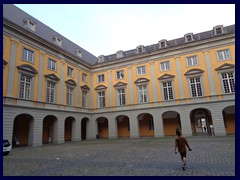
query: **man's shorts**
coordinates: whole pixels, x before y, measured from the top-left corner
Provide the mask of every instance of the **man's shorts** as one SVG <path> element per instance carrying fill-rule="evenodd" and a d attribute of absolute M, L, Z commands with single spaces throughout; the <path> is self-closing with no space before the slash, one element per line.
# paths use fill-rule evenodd
<path fill-rule="evenodd" d="M 182 152 L 180 153 L 181 157 L 186 157 L 186 152 Z"/>

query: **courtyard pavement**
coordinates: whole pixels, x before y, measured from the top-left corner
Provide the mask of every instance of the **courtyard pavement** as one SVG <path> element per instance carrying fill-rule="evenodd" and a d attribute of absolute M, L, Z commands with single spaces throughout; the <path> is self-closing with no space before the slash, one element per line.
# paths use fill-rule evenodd
<path fill-rule="evenodd" d="M 235 136 L 215 137 L 209 135 L 204 137 L 191 137 L 187 138 L 190 146 L 193 151 L 187 153 L 187 166 L 185 172 L 181 168 L 181 164 L 180 155 L 174 153 L 174 145 L 175 137 L 153 138 L 125 139 L 106 139 L 88 140 L 77 142 L 72 142 L 56 145 L 45 145 L 38 147 L 17 148 L 12 150 L 9 155 L 3 157 L 3 176 L 235 176 Z"/>

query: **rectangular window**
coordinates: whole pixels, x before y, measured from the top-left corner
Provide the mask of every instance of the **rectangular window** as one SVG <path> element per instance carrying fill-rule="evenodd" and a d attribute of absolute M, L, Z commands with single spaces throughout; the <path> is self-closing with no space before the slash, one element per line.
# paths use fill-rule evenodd
<path fill-rule="evenodd" d="M 56 71 L 56 61 L 52 60 L 53 59 L 48 59 L 48 69 Z"/>
<path fill-rule="evenodd" d="M 25 27 L 33 31 L 35 31 L 36 27 L 36 24 L 30 21 L 28 20 L 30 19 L 26 19 L 25 22 Z"/>
<path fill-rule="evenodd" d="M 161 71 L 165 71 L 170 70 L 170 65 L 169 61 L 165 61 L 167 62 L 161 62 L 160 65 L 160 69 Z"/>
<path fill-rule="evenodd" d="M 172 100 L 173 98 L 173 92 L 172 81 L 167 81 L 169 82 L 162 82 L 163 93 L 164 95 L 164 100 Z"/>
<path fill-rule="evenodd" d="M 73 77 L 73 68 L 69 67 L 68 67 L 67 71 L 67 75 L 71 77 Z"/>
<path fill-rule="evenodd" d="M 57 85 L 53 82 L 47 81 L 47 85 L 46 98 L 46 102 L 50 103 L 54 103 L 55 99 L 55 85 Z"/>
<path fill-rule="evenodd" d="M 28 49 L 24 48 L 23 49 L 22 59 L 29 62 L 33 62 L 33 58 L 34 52 Z"/>
<path fill-rule="evenodd" d="M 122 106 L 126 104 L 125 93 L 125 89 L 118 89 L 117 92 L 117 101 L 119 106 Z"/>
<path fill-rule="evenodd" d="M 219 61 L 226 60 L 230 59 L 230 50 L 228 49 L 225 50 L 217 51 L 217 57 Z"/>
<path fill-rule="evenodd" d="M 139 47 L 138 49 L 138 53 L 142 53 L 143 52 L 142 47 Z"/>
<path fill-rule="evenodd" d="M 105 107 L 105 91 L 101 91 L 103 92 L 98 92 L 98 107 L 101 108 Z"/>
<path fill-rule="evenodd" d="M 199 97 L 203 95 L 202 92 L 200 77 L 196 77 L 198 78 L 190 78 L 190 83 L 192 95 L 192 97 Z"/>
<path fill-rule="evenodd" d="M 227 72 L 229 73 L 224 73 L 220 74 L 222 75 L 222 80 L 224 91 L 224 93 L 234 93 L 235 91 L 235 80 L 234 76 L 232 72 Z"/>
<path fill-rule="evenodd" d="M 73 105 L 73 88 L 71 87 L 67 87 L 67 96 L 66 100 L 67 100 L 66 104 L 69 105 Z"/>
<path fill-rule="evenodd" d="M 87 91 L 82 90 L 82 107 L 87 107 Z"/>
<path fill-rule="evenodd" d="M 191 57 L 187 57 L 187 66 L 194 66 L 198 65 L 198 61 L 197 56 L 189 56 Z"/>
<path fill-rule="evenodd" d="M 31 82 L 31 78 L 32 77 L 21 74 L 20 84 L 19 93 L 19 98 L 26 99 L 30 99 Z"/>
<path fill-rule="evenodd" d="M 98 82 L 104 82 L 104 74 L 100 75 L 98 75 Z"/>
<path fill-rule="evenodd" d="M 83 82 L 87 82 L 87 74 L 83 73 L 82 74 L 82 80 Z"/>
<path fill-rule="evenodd" d="M 139 99 L 139 103 L 147 103 L 148 101 L 147 89 L 147 85 L 141 85 L 139 86 L 138 87 L 138 93 Z"/>
<path fill-rule="evenodd" d="M 139 66 L 141 67 L 137 67 L 137 75 L 142 75 L 146 74 L 145 66 Z"/>
<path fill-rule="evenodd" d="M 166 47 L 165 46 L 165 41 L 160 43 L 161 47 L 162 48 Z"/>
<path fill-rule="evenodd" d="M 217 34 L 222 34 L 222 28 L 220 27 L 218 28 L 216 28 L 216 34 L 219 35 Z"/>
<path fill-rule="evenodd" d="M 121 71 L 117 71 L 116 74 L 116 79 L 120 79 L 124 78 L 124 71 L 122 69 Z"/>

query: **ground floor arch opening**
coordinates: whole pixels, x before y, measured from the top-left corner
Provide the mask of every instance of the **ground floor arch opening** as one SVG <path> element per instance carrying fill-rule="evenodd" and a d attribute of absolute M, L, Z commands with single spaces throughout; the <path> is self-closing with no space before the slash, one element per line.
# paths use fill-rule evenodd
<path fill-rule="evenodd" d="M 87 124 L 89 123 L 89 119 L 87 118 L 83 118 L 81 122 L 81 138 L 82 140 L 86 140 L 87 136 Z"/>
<path fill-rule="evenodd" d="M 154 129 L 153 116 L 151 114 L 147 113 L 142 113 L 137 116 L 137 117 L 139 125 L 139 136 L 142 137 L 154 137 Z"/>
<path fill-rule="evenodd" d="M 17 116 L 16 117 L 14 120 L 13 130 L 12 143 L 13 148 L 15 147 L 24 146 L 28 146 L 33 143 L 32 140 L 33 142 L 32 136 L 33 138 L 33 118 L 31 115 L 27 114 L 21 114 Z"/>
<path fill-rule="evenodd" d="M 172 111 L 167 111 L 162 114 L 163 123 L 164 135 L 167 136 L 175 136 L 176 134 L 176 128 L 180 129 L 180 130 L 182 129 L 181 125 L 180 114 L 178 112 Z"/>
<path fill-rule="evenodd" d="M 227 134 L 235 134 L 235 106 L 227 106 L 229 107 L 224 108 L 222 112 L 223 116 L 224 122 L 226 133 Z"/>
<path fill-rule="evenodd" d="M 212 120 L 211 113 L 208 109 L 201 108 L 197 108 L 197 109 L 192 110 L 190 114 L 191 124 L 192 131 L 193 135 L 210 135 L 212 134 L 214 130 L 213 129 L 213 124 Z"/>
<path fill-rule="evenodd" d="M 129 121 L 129 117 L 125 115 L 120 115 L 116 117 L 117 126 L 117 130 L 118 138 L 129 138 L 130 136 L 130 128 Z"/>
<path fill-rule="evenodd" d="M 64 134 L 64 138 L 65 142 L 73 140 L 72 139 L 72 132 L 73 126 L 75 119 L 72 117 L 68 117 L 65 119 Z"/>
<path fill-rule="evenodd" d="M 97 123 L 97 135 L 96 133 L 97 138 L 108 138 L 109 134 L 108 129 L 108 119 L 104 117 L 100 117 L 96 119 Z"/>
<path fill-rule="evenodd" d="M 56 136 L 57 123 L 57 119 L 56 117 L 52 115 L 50 115 L 46 116 L 43 120 L 42 138 L 42 143 L 45 144 L 52 144 L 54 142 L 54 138 L 58 138 Z"/>

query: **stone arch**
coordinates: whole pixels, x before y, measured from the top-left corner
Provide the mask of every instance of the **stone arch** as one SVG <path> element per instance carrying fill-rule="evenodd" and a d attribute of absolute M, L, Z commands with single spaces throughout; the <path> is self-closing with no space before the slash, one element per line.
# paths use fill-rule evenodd
<path fill-rule="evenodd" d="M 137 117 L 139 125 L 139 136 L 142 137 L 154 137 L 154 129 L 153 116 L 149 113 L 142 113 L 137 116 Z"/>
<path fill-rule="evenodd" d="M 72 136 L 73 138 L 72 134 L 73 130 L 71 129 L 73 129 L 73 125 L 75 121 L 75 118 L 74 118 L 70 116 L 71 117 L 67 117 L 65 120 L 64 129 L 64 138 L 65 142 L 68 141 L 72 141 Z"/>
<path fill-rule="evenodd" d="M 181 125 L 180 114 L 178 112 L 174 111 L 167 111 L 162 114 L 163 123 L 164 135 L 167 136 L 175 136 L 176 134 L 176 128 L 179 128 L 181 132 Z"/>
<path fill-rule="evenodd" d="M 45 144 L 51 144 L 55 142 L 57 142 L 57 118 L 53 115 L 47 115 L 43 120 L 42 137 L 42 143 Z"/>
<path fill-rule="evenodd" d="M 33 134 L 33 123 L 34 119 L 31 115 L 27 114 L 20 114 L 16 116 L 14 120 L 13 128 L 12 145 L 14 149 L 14 147 L 23 146 L 31 146 L 33 143 L 33 138 L 32 140 Z"/>
<path fill-rule="evenodd" d="M 228 106 L 224 108 L 222 112 L 224 121 L 225 128 L 226 130 L 226 134 L 235 134 L 235 107 L 233 104 L 232 106 Z"/>
<path fill-rule="evenodd" d="M 109 134 L 108 129 L 108 119 L 105 117 L 100 117 L 96 119 L 97 123 L 97 138 L 108 138 Z"/>
<path fill-rule="evenodd" d="M 191 126 L 193 135 L 207 135 L 212 134 L 211 126 L 213 125 L 211 114 L 211 113 L 208 109 L 202 108 L 196 108 L 190 112 Z"/>
<path fill-rule="evenodd" d="M 127 138 L 125 137 L 129 138 L 130 136 L 130 126 L 129 117 L 125 115 L 120 115 L 115 118 L 116 119 L 117 127 L 117 132 L 118 138 Z"/>

